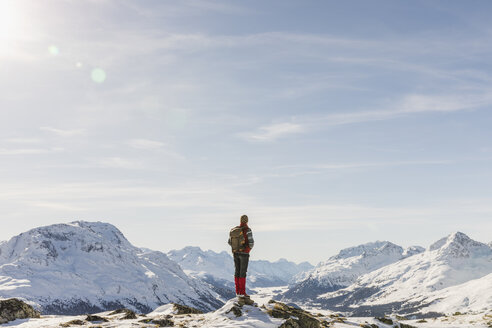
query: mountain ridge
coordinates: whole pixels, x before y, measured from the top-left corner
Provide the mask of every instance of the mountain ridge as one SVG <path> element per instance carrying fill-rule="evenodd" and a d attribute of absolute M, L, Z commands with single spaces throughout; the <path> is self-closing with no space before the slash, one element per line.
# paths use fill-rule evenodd
<path fill-rule="evenodd" d="M 316 300 L 328 308 L 351 311 L 355 315 L 380 314 L 393 308 L 399 308 L 402 312 L 411 313 L 427 307 L 438 298 L 439 291 L 466 283 L 473 280 L 482 278 L 492 272 L 492 250 L 488 245 L 473 240 L 461 232 L 457 232 L 440 239 L 427 248 L 425 252 L 417 254 L 380 268 L 362 276 L 353 284 L 343 289 L 319 295 Z"/>
<path fill-rule="evenodd" d="M 376 241 L 342 249 L 338 253 L 327 260 L 319 263 L 315 268 L 296 277 L 296 280 L 282 296 L 284 298 L 296 301 L 304 301 L 307 299 L 312 299 L 323 293 L 337 290 L 348 286 L 355 282 L 358 277 L 369 272 L 417 253 L 423 251 L 423 247 L 415 246 L 407 249 L 387 241 Z"/>

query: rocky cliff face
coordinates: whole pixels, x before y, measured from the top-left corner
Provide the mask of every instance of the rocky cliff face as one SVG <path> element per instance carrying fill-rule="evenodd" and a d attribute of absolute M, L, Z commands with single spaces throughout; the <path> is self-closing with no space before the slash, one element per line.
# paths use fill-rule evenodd
<path fill-rule="evenodd" d="M 43 313 L 58 313 L 71 314 L 93 312 L 122 307 L 127 307 L 140 312 L 148 312 L 164 303 L 175 302 L 192 306 L 205 310 L 211 310 L 222 305 L 221 298 L 206 285 L 187 276 L 175 262 L 171 260 L 162 252 L 143 250 L 132 245 L 115 226 L 105 223 L 95 222 L 76 221 L 68 224 L 57 224 L 33 229 L 14 237 L 0 245 L 0 297 L 19 297 L 36 303 Z"/>

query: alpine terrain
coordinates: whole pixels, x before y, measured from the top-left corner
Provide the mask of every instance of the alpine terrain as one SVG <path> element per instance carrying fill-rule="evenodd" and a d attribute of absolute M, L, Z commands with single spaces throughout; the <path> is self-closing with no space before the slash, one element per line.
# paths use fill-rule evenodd
<path fill-rule="evenodd" d="M 33 229 L 14 237 L 0 245 L 0 298 L 22 298 L 37 306 L 42 313 L 71 314 L 88 313 L 124 307 L 141 312 L 148 312 L 165 303 L 174 302 L 195 307 L 207 311 L 220 307 L 223 303 L 218 295 L 206 285 L 186 275 L 178 265 L 161 252 L 141 249 L 132 245 L 114 225 L 98 222 L 76 221 L 68 224 L 57 224 Z"/>
<path fill-rule="evenodd" d="M 233 279 L 234 273 L 234 264 L 232 256 L 226 252 L 217 253 L 211 250 L 203 251 L 202 248 L 189 246 L 179 250 L 173 250 L 167 253 L 168 257 L 177 262 L 186 273 L 192 276 L 203 280 L 214 286 L 214 290 L 223 296 L 229 298 L 235 296 Z M 297 274 L 304 272 L 314 267 L 307 262 L 297 264 L 281 258 L 279 261 L 273 262 L 262 260 L 250 260 L 248 267 L 248 287 L 270 287 L 287 285 Z"/>
<path fill-rule="evenodd" d="M 341 250 L 337 255 L 331 257 L 326 261 L 319 264 L 313 269 L 298 276 L 294 282 L 283 296 L 286 299 L 297 301 L 305 301 L 315 299 L 321 294 L 347 287 L 356 282 L 359 277 L 365 274 L 410 256 L 423 252 L 424 248 L 418 246 L 414 246 L 404 250 L 402 247 L 387 241 L 376 241 Z"/>
<path fill-rule="evenodd" d="M 492 248 L 486 244 L 472 240 L 466 235 L 460 232 L 456 232 L 432 244 L 425 252 L 408 257 L 362 276 L 353 284 L 345 288 L 318 296 L 315 301 L 327 308 L 348 311 L 354 315 L 381 315 L 385 313 L 396 311 L 401 314 L 420 314 L 430 316 L 448 313 L 451 309 L 461 311 L 468 309 L 481 310 L 492 308 L 491 280 L 490 275 L 492 271 Z"/>

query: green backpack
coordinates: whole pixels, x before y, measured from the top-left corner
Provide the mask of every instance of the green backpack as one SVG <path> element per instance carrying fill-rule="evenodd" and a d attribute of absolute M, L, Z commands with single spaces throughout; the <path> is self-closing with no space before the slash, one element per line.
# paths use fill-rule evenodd
<path fill-rule="evenodd" d="M 231 242 L 232 252 L 239 252 L 243 250 L 244 248 L 245 241 L 243 233 L 243 228 L 239 226 L 235 227 L 230 230 L 230 238 Z"/>

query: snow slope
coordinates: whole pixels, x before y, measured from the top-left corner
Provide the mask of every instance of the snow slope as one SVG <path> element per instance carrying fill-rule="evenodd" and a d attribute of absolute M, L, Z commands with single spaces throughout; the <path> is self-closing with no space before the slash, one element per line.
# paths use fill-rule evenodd
<path fill-rule="evenodd" d="M 492 310 L 492 273 L 478 279 L 474 279 L 462 284 L 442 289 L 428 294 L 427 297 L 427 302 L 431 303 L 421 311 L 425 312 L 452 313 L 459 312 L 463 313 L 468 312 L 483 312 L 488 310 Z"/>
<path fill-rule="evenodd" d="M 156 251 L 143 250 L 132 245 L 115 226 L 106 223 L 96 222 L 77 221 L 67 224 L 57 224 L 33 229 L 14 237 L 0 245 L 0 298 L 16 297 L 25 299 L 38 305 L 43 313 L 51 313 L 70 314 L 94 312 L 121 307 L 126 307 L 143 312 L 148 312 L 160 305 L 170 302 L 175 302 L 196 307 L 205 310 L 209 310 L 222 306 L 218 295 L 205 284 L 187 276 L 175 262 L 171 260 L 163 253 Z"/>
<path fill-rule="evenodd" d="M 423 247 L 413 246 L 406 250 L 399 246 L 387 241 L 377 241 L 341 250 L 338 254 L 319 264 L 313 269 L 304 274 L 298 276 L 296 281 L 283 296 L 286 299 L 297 301 L 305 301 L 308 299 L 314 299 L 321 294 L 346 287 L 354 283 L 360 276 L 405 258 L 419 253 L 424 251 Z"/>
<path fill-rule="evenodd" d="M 438 241 L 432 245 L 424 252 L 388 265 L 360 277 L 357 282 L 343 289 L 321 295 L 317 300 L 327 307 L 346 310 L 358 315 L 364 315 L 368 314 L 376 315 L 396 309 L 403 313 L 409 313 L 414 312 L 424 307 L 428 307 L 440 297 L 445 297 L 453 294 L 453 290 L 443 291 L 447 288 L 469 282 L 471 287 L 476 285 L 470 281 L 484 277 L 492 272 L 492 250 L 488 245 L 473 240 L 461 232 L 456 232 Z M 490 283 L 490 279 L 484 279 L 482 283 Z M 463 292 L 465 289 L 456 289 L 455 292 Z M 470 298 L 478 295 L 470 293 Z M 483 286 L 490 289 L 490 284 Z M 440 290 L 443 294 L 436 292 Z M 466 302 L 462 305 L 466 307 Z M 437 304 L 434 309 L 438 309 Z"/>

